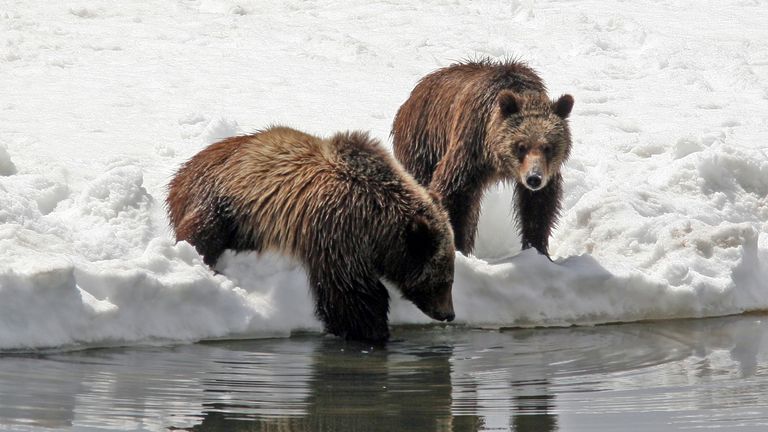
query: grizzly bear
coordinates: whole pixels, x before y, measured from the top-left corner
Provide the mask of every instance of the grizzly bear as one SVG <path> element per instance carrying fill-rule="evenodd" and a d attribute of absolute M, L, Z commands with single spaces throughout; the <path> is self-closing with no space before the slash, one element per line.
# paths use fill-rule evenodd
<path fill-rule="evenodd" d="M 194 245 L 206 264 L 213 267 L 224 250 L 273 251 L 297 258 L 306 269 L 316 304 L 316 313 L 328 332 L 349 339 L 383 342 L 389 338 L 388 320 L 389 294 L 380 277 L 398 286 L 403 296 L 433 319 L 451 321 L 454 317 L 451 289 L 454 269 L 453 235 L 446 211 L 402 167 L 378 142 L 362 132 L 338 133 L 325 140 L 287 127 L 272 127 L 252 135 L 228 138 L 207 147 L 182 166 L 170 183 L 167 206 L 176 237 Z"/>
<path fill-rule="evenodd" d="M 500 181 L 514 181 L 517 219 L 523 249 L 533 247 L 548 257 L 548 240 L 559 213 L 562 191 L 561 167 L 568 157 L 571 149 L 571 139 L 567 119 L 575 102 L 572 96 L 564 95 L 555 101 L 549 100 L 542 79 L 525 63 L 510 60 L 498 61 L 485 59 L 455 64 L 438 70 L 422 78 L 396 114 L 392 131 L 395 156 L 419 182 L 441 197 L 453 227 L 456 249 L 466 254 L 473 251 L 482 195 L 488 186 Z"/>

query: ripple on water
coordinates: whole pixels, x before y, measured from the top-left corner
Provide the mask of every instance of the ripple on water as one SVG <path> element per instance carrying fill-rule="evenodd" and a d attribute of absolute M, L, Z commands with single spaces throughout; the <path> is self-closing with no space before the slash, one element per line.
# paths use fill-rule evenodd
<path fill-rule="evenodd" d="M 626 430 L 626 424 L 638 425 L 638 430 L 680 430 L 700 427 L 762 431 L 768 421 L 768 358 L 766 323 L 760 315 L 724 318 L 553 329 L 521 329 L 497 331 L 449 326 L 418 326 L 394 328 L 394 340 L 384 349 L 315 334 L 298 335 L 287 339 L 226 341 L 168 347 L 115 348 L 67 352 L 0 356 L 0 428 L 63 428 L 164 429 L 169 427 L 211 430 L 311 429 L 430 430 Z"/>

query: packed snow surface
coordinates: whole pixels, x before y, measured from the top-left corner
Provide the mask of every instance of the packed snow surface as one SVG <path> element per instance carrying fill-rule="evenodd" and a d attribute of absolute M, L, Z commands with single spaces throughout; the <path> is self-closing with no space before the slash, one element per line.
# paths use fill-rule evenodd
<path fill-rule="evenodd" d="M 511 190 L 502 185 L 486 194 L 475 256 L 457 256 L 454 295 L 458 324 L 489 327 L 564 325 L 733 314 L 768 309 L 768 26 L 768 1 L 727 0 L 702 6 L 695 1 L 324 1 L 146 0 L 58 2 L 11 0 L 0 5 L 0 350 L 189 341 L 211 338 L 285 336 L 298 329 L 320 330 L 301 265 L 275 255 L 227 254 L 214 274 L 187 243 L 175 244 L 163 206 L 168 180 L 181 163 L 217 139 L 283 123 L 324 137 L 343 129 L 368 129 L 388 146 L 392 116 L 421 76 L 463 58 L 523 58 L 542 75 L 553 97 L 568 92 L 577 100 L 571 119 L 575 148 L 564 170 L 565 192 L 561 221 L 550 242 L 554 263 L 530 250 L 521 252 L 511 216 Z M 393 293 L 392 323 L 430 322 L 427 317 Z"/>

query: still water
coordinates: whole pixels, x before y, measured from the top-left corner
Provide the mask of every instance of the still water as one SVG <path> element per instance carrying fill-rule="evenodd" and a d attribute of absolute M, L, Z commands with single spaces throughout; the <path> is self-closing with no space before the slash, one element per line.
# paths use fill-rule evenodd
<path fill-rule="evenodd" d="M 662 431 L 711 429 L 745 431 L 768 431 L 768 316 L 747 316 L 573 328 L 496 330 L 463 328 L 458 326 L 396 327 L 393 333 L 395 340 L 384 349 L 355 344 L 312 333 L 281 339 L 212 342 L 180 346 L 115 348 L 29 354 L 0 353 L 0 430 L 58 430 L 327 431 Z"/>

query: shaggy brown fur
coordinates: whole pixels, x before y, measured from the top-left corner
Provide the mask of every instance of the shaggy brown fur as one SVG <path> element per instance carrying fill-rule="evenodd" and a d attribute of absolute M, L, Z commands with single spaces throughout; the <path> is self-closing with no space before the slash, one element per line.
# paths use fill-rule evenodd
<path fill-rule="evenodd" d="M 544 84 L 537 74 L 523 63 L 515 61 L 498 62 L 483 60 L 449 66 L 425 76 L 413 90 L 409 98 L 400 108 L 395 118 L 392 131 L 395 155 L 420 183 L 439 195 L 448 212 L 454 231 L 456 248 L 466 254 L 473 251 L 482 195 L 488 186 L 502 180 L 515 180 L 516 210 L 523 248 L 535 247 L 539 252 L 548 256 L 548 240 L 558 215 L 561 198 L 562 180 L 559 169 L 570 154 L 571 141 L 567 118 L 573 106 L 573 98 L 566 94 L 554 102 L 548 98 Z"/>
<path fill-rule="evenodd" d="M 186 240 L 195 246 L 207 264 L 213 266 L 224 249 L 264 251 L 271 250 L 299 258 L 306 268 L 316 302 L 316 312 L 329 332 L 350 339 L 385 341 L 389 335 L 387 320 L 389 295 L 379 279 L 384 278 L 398 286 L 404 296 L 432 318 L 451 321 L 454 316 L 451 293 L 454 261 L 453 235 L 446 212 L 375 140 L 360 132 L 339 133 L 328 139 L 322 139 L 285 127 L 273 127 L 253 135 L 229 138 L 209 146 L 183 165 L 170 184 L 167 205 L 178 240 Z"/>

